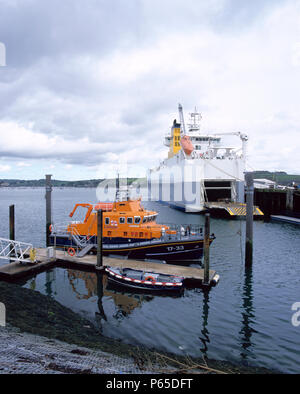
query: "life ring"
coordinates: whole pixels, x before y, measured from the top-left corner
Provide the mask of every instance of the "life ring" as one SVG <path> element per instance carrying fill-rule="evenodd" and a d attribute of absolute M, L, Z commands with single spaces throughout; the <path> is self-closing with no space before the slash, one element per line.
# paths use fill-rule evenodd
<path fill-rule="evenodd" d="M 155 282 L 155 278 L 151 276 L 147 276 L 145 279 L 145 281 L 148 281 Z"/>
<path fill-rule="evenodd" d="M 50 223 L 49 230 L 52 234 L 53 227 Z"/>
<path fill-rule="evenodd" d="M 75 254 L 75 249 L 71 247 L 69 248 L 68 248 L 67 252 L 70 256 L 74 256 Z"/>

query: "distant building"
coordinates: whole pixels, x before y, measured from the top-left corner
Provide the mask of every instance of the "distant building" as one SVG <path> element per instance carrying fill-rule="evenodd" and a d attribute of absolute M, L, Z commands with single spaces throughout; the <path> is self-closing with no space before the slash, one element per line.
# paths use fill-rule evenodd
<path fill-rule="evenodd" d="M 268 179 L 254 179 L 254 188 L 259 189 L 264 189 L 269 188 L 273 189 L 277 187 L 277 183 Z"/>

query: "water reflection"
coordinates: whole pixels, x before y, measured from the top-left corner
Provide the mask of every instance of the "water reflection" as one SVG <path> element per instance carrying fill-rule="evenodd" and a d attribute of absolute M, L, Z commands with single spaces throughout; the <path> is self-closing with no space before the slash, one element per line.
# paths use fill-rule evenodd
<path fill-rule="evenodd" d="M 97 319 L 102 318 L 107 321 L 107 319 L 103 305 L 103 298 L 108 297 L 113 300 L 117 310 L 113 317 L 120 320 L 120 317 L 128 316 L 136 308 L 141 307 L 142 303 L 151 301 L 154 297 L 146 294 L 137 294 L 128 290 L 125 292 L 123 288 L 111 285 L 106 276 L 99 272 L 93 273 L 69 269 L 67 269 L 67 277 L 71 286 L 71 288 L 77 299 L 88 299 L 95 296 L 97 297 L 98 310 L 97 315 Z M 84 283 L 84 290 L 82 290 L 82 283 Z"/>
<path fill-rule="evenodd" d="M 84 299 L 88 299 L 98 294 L 97 289 L 97 283 L 98 283 L 96 274 L 88 272 L 75 270 L 67 269 L 67 277 L 71 286 L 72 290 L 76 296 L 76 298 L 81 300 Z M 84 284 L 86 292 L 82 292 L 81 287 L 82 282 Z"/>
<path fill-rule="evenodd" d="M 46 275 L 45 290 L 45 294 L 50 297 L 53 298 L 55 297 L 53 296 L 57 294 L 55 290 L 54 292 L 51 286 L 55 284 L 56 275 L 55 277 L 55 270 L 48 270 L 50 271 L 46 271 Z"/>
<path fill-rule="evenodd" d="M 252 267 L 245 268 L 244 281 L 243 291 L 242 314 L 242 326 L 240 331 L 242 348 L 241 353 L 241 357 L 245 362 L 249 356 L 252 344 L 251 340 L 252 334 L 256 332 L 251 326 L 251 322 L 255 320 L 254 310 L 253 305 L 253 291 L 252 287 L 253 281 L 253 276 Z"/>
<path fill-rule="evenodd" d="M 210 342 L 209 336 L 209 332 L 207 327 L 208 325 L 209 305 L 209 290 L 202 290 L 203 294 L 202 313 L 202 328 L 201 332 L 202 336 L 198 338 L 202 341 L 203 347 L 199 349 L 206 358 L 207 354 L 208 348 L 207 344 Z"/>
<path fill-rule="evenodd" d="M 103 301 L 103 293 L 104 295 L 103 286 L 103 275 L 98 272 L 96 273 L 97 283 L 97 293 L 98 299 L 97 303 L 99 312 L 95 311 L 96 319 L 98 326 L 102 327 L 101 326 L 102 320 L 103 318 L 106 322 L 107 320 L 107 318 L 104 309 L 102 299 Z"/>

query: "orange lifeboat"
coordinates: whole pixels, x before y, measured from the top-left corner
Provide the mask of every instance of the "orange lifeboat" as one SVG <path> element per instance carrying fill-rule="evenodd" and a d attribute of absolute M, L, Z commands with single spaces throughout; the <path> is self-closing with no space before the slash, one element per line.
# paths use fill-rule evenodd
<path fill-rule="evenodd" d="M 192 143 L 189 137 L 190 136 L 184 135 L 181 139 L 181 145 L 184 151 L 187 155 L 189 155 L 193 152 L 194 148 Z"/>

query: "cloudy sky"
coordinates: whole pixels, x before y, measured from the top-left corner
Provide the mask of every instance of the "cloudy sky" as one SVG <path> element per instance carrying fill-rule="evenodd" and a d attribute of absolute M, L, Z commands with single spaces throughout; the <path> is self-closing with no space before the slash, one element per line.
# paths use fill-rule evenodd
<path fill-rule="evenodd" d="M 241 131 L 249 135 L 249 169 L 281 170 L 300 174 L 300 2 L 295 0 L 33 0 L 0 0 L 0 41 L 6 49 L 6 66 L 0 66 L 0 178 L 40 179 L 50 172 L 57 179 L 87 179 L 108 176 L 127 161 L 130 175 L 144 176 L 146 168 L 156 166 L 168 153 L 163 144 L 164 135 L 169 129 L 174 118 L 178 119 L 177 106 L 182 103 L 186 116 L 196 105 L 202 114 L 202 131 L 213 132 Z"/>

